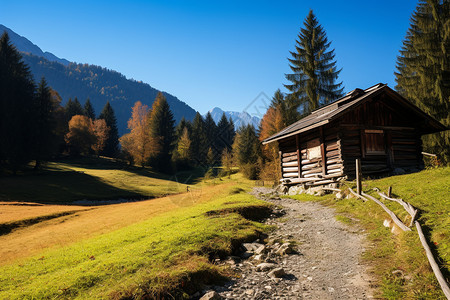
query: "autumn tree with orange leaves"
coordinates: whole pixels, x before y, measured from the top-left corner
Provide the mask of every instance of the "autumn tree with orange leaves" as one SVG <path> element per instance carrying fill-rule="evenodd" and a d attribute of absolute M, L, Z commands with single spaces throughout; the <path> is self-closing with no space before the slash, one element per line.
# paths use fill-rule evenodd
<path fill-rule="evenodd" d="M 138 100 L 132 108 L 132 115 L 128 122 L 128 128 L 130 132 L 124 135 L 119 139 L 122 146 L 122 150 L 127 154 L 130 155 L 135 163 L 144 166 L 152 154 L 155 150 L 151 143 L 151 139 L 148 128 L 148 116 L 149 114 L 147 105 L 144 105 Z"/>
<path fill-rule="evenodd" d="M 104 148 L 109 135 L 110 128 L 106 125 L 106 121 L 103 119 L 98 119 L 94 121 L 93 122 L 93 131 L 96 138 L 96 139 L 95 143 L 91 146 L 92 150 L 96 153 L 97 157 Z"/>
<path fill-rule="evenodd" d="M 66 142 L 69 147 L 69 152 L 73 155 L 77 155 L 81 154 L 84 155 L 88 155 L 92 147 L 96 142 L 97 138 L 94 132 L 94 126 L 92 120 L 85 116 L 81 115 L 74 115 L 69 122 L 69 132 L 66 134 L 65 139 Z"/>
<path fill-rule="evenodd" d="M 280 131 L 284 128 L 297 120 L 298 116 L 297 110 L 291 105 L 291 99 L 286 99 L 279 89 L 275 93 L 270 106 L 263 117 L 260 124 L 260 129 L 259 140 L 262 141 Z M 278 180 L 281 174 L 279 158 L 279 151 L 277 143 L 271 143 L 267 145 L 262 145 L 262 151 L 264 163 L 261 167 L 261 171 L 260 175 L 262 179 L 271 180 Z"/>

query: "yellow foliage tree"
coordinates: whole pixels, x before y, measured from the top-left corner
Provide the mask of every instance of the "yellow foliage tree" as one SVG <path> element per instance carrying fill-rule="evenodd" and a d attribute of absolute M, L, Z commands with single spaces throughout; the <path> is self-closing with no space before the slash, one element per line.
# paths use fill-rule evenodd
<path fill-rule="evenodd" d="M 131 155 L 135 163 L 143 166 L 147 162 L 153 151 L 153 148 L 148 128 L 148 106 L 143 104 L 138 100 L 132 108 L 132 115 L 128 122 L 128 129 L 130 129 L 130 133 L 126 134 L 119 139 L 121 144 L 124 151 Z"/>
<path fill-rule="evenodd" d="M 89 154 L 90 150 L 97 140 L 96 136 L 94 132 L 94 126 L 92 120 L 85 116 L 81 115 L 74 115 L 68 123 L 69 127 L 69 132 L 66 134 L 65 139 L 66 143 L 68 144 L 70 153 L 76 155 L 80 154 L 85 155 Z"/>

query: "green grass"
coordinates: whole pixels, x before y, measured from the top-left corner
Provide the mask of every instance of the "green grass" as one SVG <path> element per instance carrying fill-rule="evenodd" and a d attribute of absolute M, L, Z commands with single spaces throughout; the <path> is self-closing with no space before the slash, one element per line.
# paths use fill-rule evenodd
<path fill-rule="evenodd" d="M 146 168 L 139 168 L 131 167 L 105 159 L 97 158 L 72 159 L 48 163 L 42 171 L 36 172 L 31 171 L 15 176 L 0 177 L 0 201 L 19 201 L 45 203 L 66 203 L 78 200 L 113 200 L 121 198 L 132 199 L 152 198 L 186 191 L 186 183 L 185 173 L 178 177 L 161 174 Z M 199 176 L 189 178 L 188 183 Z"/>
<path fill-rule="evenodd" d="M 337 219 L 346 223 L 353 223 L 354 221 L 345 216 L 351 216 L 359 220 L 357 225 L 365 227 L 371 245 L 364 254 L 364 258 L 369 262 L 372 267 L 371 271 L 376 279 L 379 287 L 377 297 L 388 299 L 445 299 L 437 281 L 434 276 L 414 227 L 412 232 L 406 232 L 395 235 L 391 233 L 389 228 L 383 227 L 383 221 L 390 218 L 379 205 L 372 201 L 364 202 L 354 198 L 349 199 L 337 200 L 330 194 L 323 197 L 315 197 L 307 195 L 299 195 L 292 197 L 302 201 L 318 201 L 326 205 L 332 205 L 338 213 Z M 439 257 L 438 261 L 442 267 L 443 275 L 449 277 L 450 271 L 450 167 L 426 170 L 418 173 L 388 177 L 380 179 L 363 181 L 363 190 L 379 199 L 379 195 L 372 190 L 375 186 L 386 193 L 388 187 L 392 186 L 393 196 L 400 198 L 410 203 L 420 210 L 419 220 L 423 227 L 432 248 Z M 408 224 L 410 219 L 408 215 L 399 204 L 389 201 L 382 201 L 403 221 Z M 405 276 L 400 278 L 391 273 L 396 270 L 401 270 Z M 354 188 L 353 182 L 349 182 L 345 184 Z"/>
<path fill-rule="evenodd" d="M 255 240 L 259 233 L 268 229 L 260 223 L 243 218 L 239 213 L 249 207 L 269 208 L 267 204 L 245 193 L 236 193 L 236 189 L 232 189 L 206 203 L 190 207 L 183 207 L 157 217 L 87 240 L 63 248 L 50 250 L 32 258 L 0 268 L 0 299 L 24 299 L 73 298 L 90 299 L 94 298 L 155 297 L 169 294 L 177 298 L 184 296 L 198 288 L 199 283 L 207 284 L 221 279 L 228 272 L 210 263 L 211 258 L 231 254 L 238 241 Z"/>

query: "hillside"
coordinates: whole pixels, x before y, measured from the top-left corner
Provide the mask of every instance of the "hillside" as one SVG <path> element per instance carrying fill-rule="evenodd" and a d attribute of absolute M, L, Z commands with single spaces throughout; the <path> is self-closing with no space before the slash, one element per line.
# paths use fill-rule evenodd
<path fill-rule="evenodd" d="M 46 78 L 49 85 L 59 93 L 63 99 L 63 105 L 67 102 L 69 98 L 77 97 L 82 104 L 88 97 L 98 115 L 108 100 L 110 102 L 116 114 L 119 132 L 119 136 L 127 132 L 127 122 L 131 115 L 131 108 L 137 100 L 145 104 L 151 106 L 159 90 L 152 87 L 148 84 L 130 79 L 128 79 L 121 73 L 94 65 L 72 63 L 64 59 L 61 59 L 50 53 L 42 51 L 38 46 L 4 26 L 0 24 L 0 32 L 7 31 L 10 36 L 12 42 L 23 55 L 24 62 L 29 65 L 36 82 L 43 76 Z M 196 111 L 188 105 L 171 94 L 163 92 L 169 104 L 177 122 L 184 117 L 190 121 L 194 118 Z"/>
<path fill-rule="evenodd" d="M 92 191 L 72 186 L 73 174 L 95 178 L 104 186 L 125 191 L 167 196 L 150 200 L 106 205 L 86 206 L 36 203 L 32 196 L 34 188 L 24 184 L 24 193 L 19 195 L 13 190 L 4 191 L 8 198 L 18 200 L 28 192 L 27 202 L 0 202 L 0 207 L 3 213 L 0 220 L 0 299 L 46 298 L 129 299 L 163 298 L 168 294 L 178 299 L 192 294 L 204 284 L 216 283 L 230 274 L 227 270 L 212 263 L 214 257 L 230 255 L 242 241 L 252 241 L 268 228 L 262 224 L 246 219 L 241 215 L 260 217 L 267 215 L 270 211 L 269 205 L 243 192 L 251 185 L 238 174 L 234 174 L 231 179 L 193 183 L 187 193 L 185 186 L 148 170 L 133 169 L 127 170 L 113 169 L 115 163 L 94 159 L 88 163 L 84 161 L 69 161 L 50 164 L 44 173 L 60 173 L 60 181 L 55 185 L 63 187 L 53 192 L 49 189 L 41 194 L 56 200 L 65 201 L 67 188 L 81 198 L 92 199 Z M 40 174 L 30 174 L 8 178 L 12 181 L 32 181 Z M 102 188 L 111 198 L 119 195 L 113 190 L 109 191 L 98 185 L 92 189 Z M 52 185 L 54 179 L 44 175 L 40 183 Z"/>

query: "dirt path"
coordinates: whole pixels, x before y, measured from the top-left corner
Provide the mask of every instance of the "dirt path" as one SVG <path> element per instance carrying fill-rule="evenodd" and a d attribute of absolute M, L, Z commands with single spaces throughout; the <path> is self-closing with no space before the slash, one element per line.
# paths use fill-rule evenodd
<path fill-rule="evenodd" d="M 268 199 L 260 194 L 269 191 L 259 188 L 254 191 L 261 198 L 283 208 L 285 215 L 281 217 L 268 219 L 267 223 L 277 225 L 278 229 L 270 235 L 268 239 L 279 239 L 296 242 L 298 253 L 284 256 L 271 257 L 270 261 L 278 267 L 282 267 L 287 274 L 281 278 L 270 278 L 267 272 L 256 272 L 254 257 L 236 263 L 234 269 L 242 275 L 232 283 L 224 290 L 220 291 L 221 296 L 227 299 L 372 299 L 372 294 L 365 266 L 361 264 L 360 258 L 364 248 L 364 236 L 361 230 L 355 227 L 350 227 L 336 220 L 334 209 L 312 202 L 300 202 L 295 200 L 282 198 Z"/>

